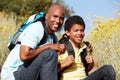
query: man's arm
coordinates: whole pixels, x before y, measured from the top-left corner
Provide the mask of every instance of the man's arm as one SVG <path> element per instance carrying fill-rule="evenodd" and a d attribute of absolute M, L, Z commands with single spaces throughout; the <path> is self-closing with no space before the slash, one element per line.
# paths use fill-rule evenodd
<path fill-rule="evenodd" d="M 20 47 L 20 57 L 23 62 L 30 60 L 34 58 L 41 53 L 39 52 L 43 52 L 42 51 L 50 48 L 51 49 L 55 50 L 59 52 L 60 51 L 61 53 L 64 49 L 65 48 L 63 44 L 47 44 L 45 45 L 40 47 L 36 49 L 33 49 L 28 46 L 22 45 Z"/>

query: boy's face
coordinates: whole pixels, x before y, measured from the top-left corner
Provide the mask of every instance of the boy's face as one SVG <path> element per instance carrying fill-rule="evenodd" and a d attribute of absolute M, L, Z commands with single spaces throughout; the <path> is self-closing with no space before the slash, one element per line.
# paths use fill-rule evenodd
<path fill-rule="evenodd" d="M 80 44 L 83 39 L 85 35 L 84 30 L 84 26 L 83 25 L 75 24 L 74 25 L 73 24 L 70 30 L 71 31 L 66 31 L 66 33 L 69 37 L 69 38 L 73 43 L 75 45 L 80 45 Z"/>

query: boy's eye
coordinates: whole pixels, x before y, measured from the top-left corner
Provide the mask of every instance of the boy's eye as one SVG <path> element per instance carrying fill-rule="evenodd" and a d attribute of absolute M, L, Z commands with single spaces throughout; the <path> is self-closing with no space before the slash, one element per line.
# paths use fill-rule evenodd
<path fill-rule="evenodd" d="M 80 30 L 76 29 L 76 30 L 73 31 L 75 32 L 79 32 L 77 31 L 84 32 L 84 30 Z"/>
<path fill-rule="evenodd" d="M 75 32 L 80 31 L 77 29 L 75 30 L 73 31 Z"/>
<path fill-rule="evenodd" d="M 84 32 L 84 30 L 81 30 L 81 32 Z"/>
<path fill-rule="evenodd" d="M 56 18 L 59 16 L 55 15 L 52 17 Z"/>

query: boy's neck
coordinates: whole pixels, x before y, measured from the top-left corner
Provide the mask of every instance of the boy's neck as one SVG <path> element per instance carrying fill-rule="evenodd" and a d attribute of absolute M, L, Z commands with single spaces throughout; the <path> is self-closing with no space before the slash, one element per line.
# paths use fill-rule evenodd
<path fill-rule="evenodd" d="M 72 40 L 68 40 L 75 46 L 73 47 L 80 49 L 80 43 L 78 44 L 74 43 Z"/>

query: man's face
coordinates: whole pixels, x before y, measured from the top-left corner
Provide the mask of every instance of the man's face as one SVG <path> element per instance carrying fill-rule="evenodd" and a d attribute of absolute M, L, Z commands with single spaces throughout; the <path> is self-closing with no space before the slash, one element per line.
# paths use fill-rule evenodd
<path fill-rule="evenodd" d="M 64 21 L 64 13 L 63 9 L 62 9 L 58 7 L 59 8 L 55 7 L 57 8 L 51 9 L 52 10 L 47 13 L 49 14 L 46 14 L 46 25 L 48 26 L 50 34 L 52 31 L 52 33 L 57 31 L 61 28 Z"/>

